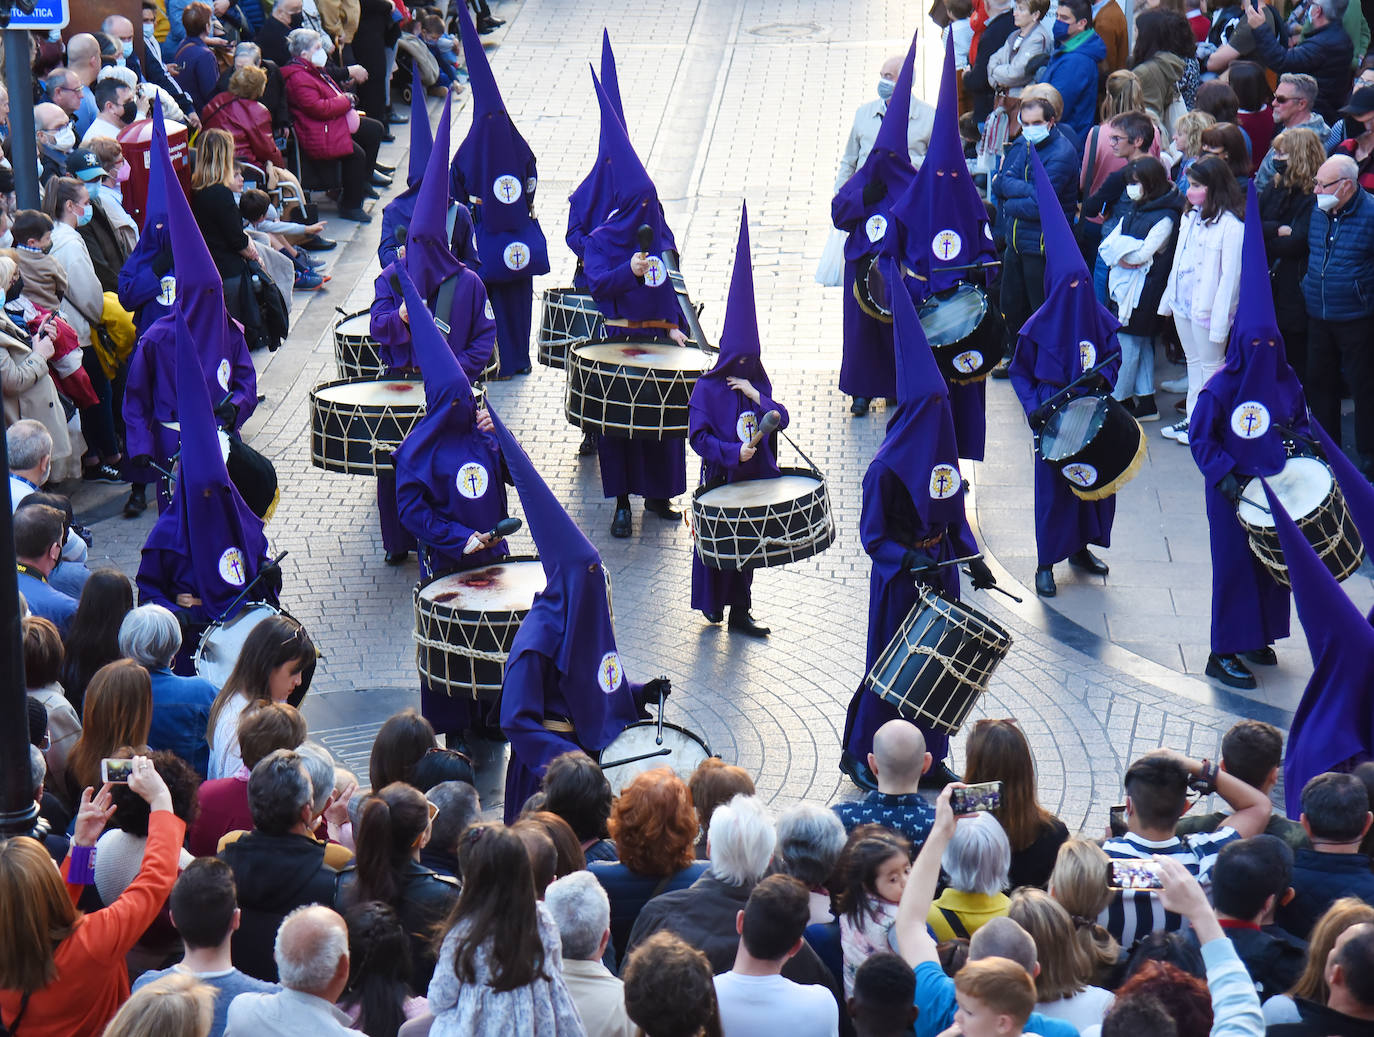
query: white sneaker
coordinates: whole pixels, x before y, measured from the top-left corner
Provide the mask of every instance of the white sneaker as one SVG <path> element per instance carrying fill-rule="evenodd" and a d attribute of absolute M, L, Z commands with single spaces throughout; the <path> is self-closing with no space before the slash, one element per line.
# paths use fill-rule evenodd
<path fill-rule="evenodd" d="M 1162 391 L 1173 393 L 1186 393 L 1188 390 L 1188 379 L 1186 375 L 1179 378 L 1162 381 L 1159 386 Z"/>
<path fill-rule="evenodd" d="M 1160 430 L 1162 436 L 1168 439 L 1181 442 L 1188 444 L 1187 436 L 1188 422 L 1186 419 L 1173 425 L 1167 426 Z"/>
<path fill-rule="evenodd" d="M 1177 443 L 1184 446 L 1190 446 L 1190 440 L 1186 421 L 1182 428 L 1174 438 Z"/>

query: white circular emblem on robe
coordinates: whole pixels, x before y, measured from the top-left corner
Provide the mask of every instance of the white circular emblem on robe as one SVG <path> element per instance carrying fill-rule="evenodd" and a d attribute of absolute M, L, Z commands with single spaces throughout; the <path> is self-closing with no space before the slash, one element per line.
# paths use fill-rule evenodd
<path fill-rule="evenodd" d="M 1082 370 L 1086 371 L 1096 364 L 1097 357 L 1097 353 L 1095 345 L 1091 341 L 1083 340 L 1078 343 L 1080 365 Z"/>
<path fill-rule="evenodd" d="M 484 305 L 484 312 L 487 319 L 494 320 L 494 308 L 489 298 L 488 298 Z"/>
<path fill-rule="evenodd" d="M 537 185 L 537 177 L 531 176 L 526 180 L 525 187 L 526 193 L 532 196 L 535 192 Z"/>
<path fill-rule="evenodd" d="M 982 366 L 984 359 L 983 355 L 978 350 L 967 350 L 958 354 L 953 358 L 952 363 L 956 370 L 965 373 L 972 373 Z"/>
<path fill-rule="evenodd" d="M 657 287 L 665 283 L 668 278 L 667 268 L 660 256 L 650 255 L 647 260 L 648 267 L 644 276 L 645 284 L 651 287 Z"/>
<path fill-rule="evenodd" d="M 1093 486 L 1097 482 L 1098 473 L 1095 467 L 1087 463 L 1075 462 L 1064 466 L 1061 470 L 1065 477 L 1078 486 L 1086 488 Z"/>
<path fill-rule="evenodd" d="M 456 478 L 456 486 L 461 495 L 469 499 L 476 499 L 482 497 L 486 492 L 489 481 L 488 473 L 484 466 L 476 462 L 467 462 L 459 468 Z"/>
<path fill-rule="evenodd" d="M 617 651 L 609 651 L 601 658 L 597 672 L 597 682 L 604 694 L 609 695 L 616 691 L 624 680 L 623 668 Z"/>
<path fill-rule="evenodd" d="M 931 248 L 934 255 L 938 260 L 947 261 L 953 259 L 958 255 L 962 247 L 962 240 L 960 235 L 952 229 L 946 229 L 938 232 L 933 238 Z"/>
<path fill-rule="evenodd" d="M 225 582 L 235 586 L 242 587 L 246 581 L 246 569 L 241 551 L 236 547 L 230 547 L 223 552 L 218 561 L 218 570 L 221 577 Z"/>
<path fill-rule="evenodd" d="M 1261 402 L 1252 400 L 1240 403 L 1233 410 L 1231 416 L 1231 428 L 1234 433 L 1244 439 L 1253 439 L 1264 435 L 1271 427 L 1271 417 L 1268 408 Z"/>
<path fill-rule="evenodd" d="M 220 362 L 216 370 L 216 377 L 218 382 L 222 389 L 228 392 L 230 387 L 231 366 L 228 359 L 224 358 Z"/>
<path fill-rule="evenodd" d="M 747 443 L 759 429 L 759 419 L 754 411 L 745 411 L 738 416 L 736 430 L 737 436 L 742 443 Z"/>
<path fill-rule="evenodd" d="M 984 224 L 983 232 L 988 241 L 994 241 L 993 235 L 989 224 Z"/>
<path fill-rule="evenodd" d="M 493 194 L 498 201 L 508 205 L 514 203 L 521 197 L 522 191 L 520 182 L 514 175 L 504 174 L 497 177 L 493 184 Z"/>
<path fill-rule="evenodd" d="M 887 220 L 882 214 L 875 214 L 868 219 L 865 224 L 865 231 L 868 238 L 871 242 L 875 242 L 879 241 L 884 237 L 887 226 Z"/>
<path fill-rule="evenodd" d="M 510 270 L 517 271 L 525 268 L 530 262 L 530 250 L 526 244 L 518 240 L 507 245 L 503 251 L 503 261 Z"/>
<path fill-rule="evenodd" d="M 950 498 L 961 490 L 961 478 L 957 469 L 951 465 L 942 463 L 936 465 L 932 468 L 929 485 L 929 492 L 932 499 L 941 500 Z"/>
<path fill-rule="evenodd" d="M 174 275 L 168 274 L 162 277 L 159 282 L 159 288 L 158 301 L 164 306 L 170 307 L 174 304 L 176 297 L 176 281 Z"/>

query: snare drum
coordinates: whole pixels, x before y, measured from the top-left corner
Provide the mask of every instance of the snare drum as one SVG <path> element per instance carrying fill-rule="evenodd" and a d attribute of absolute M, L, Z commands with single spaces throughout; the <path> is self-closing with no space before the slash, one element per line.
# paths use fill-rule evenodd
<path fill-rule="evenodd" d="M 424 383 L 418 378 L 387 378 L 383 379 L 347 379 L 319 384 L 310 393 L 311 430 L 311 461 L 317 468 L 346 474 L 375 475 L 393 470 L 391 452 L 398 447 L 425 411 Z"/>
<path fill-rule="evenodd" d="M 715 356 L 695 347 L 681 347 L 666 342 L 625 340 L 621 342 L 586 344 L 570 348 L 565 408 L 569 421 L 582 429 L 611 437 L 638 440 L 686 439 L 690 398 L 697 379 L 713 365 Z"/>
<path fill-rule="evenodd" d="M 340 316 L 334 327 L 333 333 L 336 364 L 340 378 L 378 378 L 384 373 L 385 367 L 380 355 L 379 344 L 370 334 L 370 310 L 362 310 Z"/>
<path fill-rule="evenodd" d="M 698 556 L 711 569 L 742 570 L 786 564 L 816 555 L 831 545 L 836 536 L 825 479 L 808 469 L 785 468 L 777 478 L 753 479 L 719 485 L 697 487 L 691 500 L 692 530 Z"/>
<path fill-rule="evenodd" d="M 918 317 L 938 366 L 947 381 L 954 384 L 965 384 L 985 380 L 1001 359 L 1001 338 L 997 320 L 986 294 L 979 286 L 966 282 L 961 282 L 924 300 L 918 311 Z"/>
<path fill-rule="evenodd" d="M 662 724 L 662 744 L 658 742 L 658 722 L 644 721 L 630 725 L 597 755 L 601 767 L 610 784 L 613 795 L 617 795 L 639 774 L 661 767 L 668 767 L 686 782 L 699 765 L 714 754 L 704 740 L 685 728 L 669 723 Z"/>
<path fill-rule="evenodd" d="M 500 695 L 506 658 L 521 622 L 532 606 L 534 598 L 545 586 L 544 569 L 536 556 L 512 556 L 501 562 L 470 570 L 440 574 L 416 586 L 413 591 L 417 671 L 436 692 L 490 702 Z"/>
<path fill-rule="evenodd" d="M 1146 456 L 1146 439 L 1141 426 L 1119 402 L 1109 396 L 1078 396 L 1055 409 L 1036 438 L 1036 446 L 1041 458 L 1063 476 L 1076 496 L 1086 500 L 1100 500 L 1114 494 L 1137 474 Z"/>
<path fill-rule="evenodd" d="M 212 623 L 203 634 L 194 656 L 194 665 L 197 674 L 218 688 L 222 687 L 235 666 L 248 636 L 255 627 L 269 618 L 283 614 L 278 608 L 263 602 L 245 604 L 232 618 Z"/>
<path fill-rule="evenodd" d="M 570 287 L 546 289 L 543 294 L 540 326 L 537 337 L 539 362 L 547 366 L 559 369 L 567 368 L 567 351 L 572 346 L 604 338 L 604 317 L 590 295 Z"/>
<path fill-rule="evenodd" d="M 1323 460 L 1308 455 L 1288 458 L 1282 471 L 1268 478 L 1270 487 L 1322 561 L 1337 580 L 1342 582 L 1362 565 L 1365 549 L 1331 469 Z M 1260 479 L 1255 477 L 1247 483 L 1237 504 L 1237 518 L 1247 533 L 1250 549 L 1282 586 L 1289 586 L 1290 582 L 1277 531 Z"/>
<path fill-rule="evenodd" d="M 985 690 L 993 673 L 1013 643 L 1008 632 L 988 616 L 962 602 L 951 601 L 923 587 L 919 599 L 865 678 L 865 685 L 907 719 L 954 735 Z"/>
<path fill-rule="evenodd" d="M 875 253 L 862 256 L 856 261 L 853 294 L 863 312 L 882 323 L 891 324 L 893 320 L 890 291 L 880 263 L 880 255 Z"/>

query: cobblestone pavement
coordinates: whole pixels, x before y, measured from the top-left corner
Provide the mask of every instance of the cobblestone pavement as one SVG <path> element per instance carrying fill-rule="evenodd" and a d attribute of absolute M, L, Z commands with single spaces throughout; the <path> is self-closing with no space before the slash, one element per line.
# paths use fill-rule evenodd
<path fill-rule="evenodd" d="M 636 513 L 633 539 L 613 541 L 594 460 L 575 457 L 579 435 L 562 417 L 563 373 L 536 366 L 533 375 L 492 386 L 491 399 L 603 555 L 614 580 L 618 641 L 631 676 L 673 678 L 668 718 L 701 733 L 719 754 L 756 774 L 761 793 L 777 805 L 853 795 L 834 767 L 846 703 L 862 677 L 869 565 L 857 540 L 860 479 L 883 433 L 883 412 L 855 422 L 833 387 L 840 354 L 840 291 L 816 286 L 810 276 L 826 236 L 835 163 L 854 108 L 869 96 L 882 58 L 905 47 L 919 8 L 886 0 L 701 0 L 673 4 L 606 0 L 595 11 L 612 28 L 630 132 L 662 191 L 709 336 L 719 332 L 741 199 L 749 202 L 764 355 L 778 397 L 793 411 L 793 435 L 827 476 L 839 536 L 829 551 L 804 563 L 758 573 L 755 609 L 776 631 L 766 643 L 732 637 L 689 610 L 690 540 L 684 526 Z M 1043 802 L 1074 828 L 1100 833 L 1128 760 L 1162 743 L 1214 756 L 1220 734 L 1241 714 L 1285 720 L 1282 708 L 1218 692 L 1193 676 L 1196 645 L 1205 642 L 1206 541 L 1195 477 L 1185 475 L 1184 452 L 1161 440 L 1151 446 L 1153 463 L 1123 494 L 1123 509 L 1153 507 L 1150 520 L 1123 520 L 1112 574 L 1106 590 L 1080 588 L 1064 576 L 1056 609 L 980 594 L 976 603 L 1006 625 L 1016 642 L 974 715 L 1017 716 L 1036 749 Z M 371 480 L 323 473 L 309 465 L 308 391 L 335 376 L 329 327 L 333 306 L 358 309 L 371 302 L 377 228 L 334 223 L 329 232 L 353 233 L 337 252 L 328 292 L 298 299 L 292 338 L 277 355 L 257 357 L 267 398 L 249 428 L 255 446 L 275 460 L 284 496 L 269 530 L 275 549 L 288 549 L 284 602 L 317 640 L 326 656 L 305 707 L 313 731 L 363 771 L 372 731 L 395 708 L 416 702 L 411 597 L 417 569 L 382 564 Z M 573 261 L 561 244 L 567 194 L 591 160 L 598 132 L 586 63 L 597 61 L 601 24 L 573 0 L 527 0 L 500 10 L 509 22 L 489 53 L 508 104 L 540 159 L 540 210 L 556 267 L 535 289 L 566 283 Z M 975 467 L 971 500 L 1002 578 L 1028 582 L 1031 570 L 1027 438 L 1005 383 L 993 383 L 991 462 Z M 123 521 L 116 490 L 83 489 L 78 507 L 96 520 L 97 554 L 131 572 L 152 517 Z M 1161 630 L 1168 605 L 1178 613 L 1176 659 L 1139 631 L 1149 602 Z M 917 77 L 933 98 L 938 65 L 931 31 Z M 499 802 L 500 758 L 482 768 L 484 803 Z M 1280 669 L 1300 679 L 1305 655 L 1293 646 Z M 406 131 L 382 155 L 403 163 Z M 455 119 L 455 143 L 468 125 L 466 97 Z M 1150 521 L 1163 548 L 1143 536 Z"/>

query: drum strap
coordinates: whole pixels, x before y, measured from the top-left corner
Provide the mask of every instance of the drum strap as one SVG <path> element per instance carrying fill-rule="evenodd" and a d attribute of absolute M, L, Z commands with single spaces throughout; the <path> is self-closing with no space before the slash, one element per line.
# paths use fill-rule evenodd
<path fill-rule="evenodd" d="M 576 730 L 572 722 L 564 718 L 558 717 L 546 716 L 541 722 L 545 729 L 555 733 L 570 735 L 576 735 Z"/>
<path fill-rule="evenodd" d="M 458 276 L 455 274 L 442 281 L 438 289 L 433 312 L 436 324 L 443 334 L 447 335 L 451 329 L 451 324 L 443 318 L 451 317 Z"/>
<path fill-rule="evenodd" d="M 678 328 L 678 324 L 669 321 L 659 320 L 651 320 L 639 321 L 622 318 L 609 318 L 603 322 L 608 326 L 632 329 L 644 329 L 649 328 L 663 330 L 672 330 Z"/>
<path fill-rule="evenodd" d="M 968 931 L 956 913 L 944 907 L 940 907 L 939 910 L 946 923 L 956 938 L 967 939 L 971 936 Z"/>

